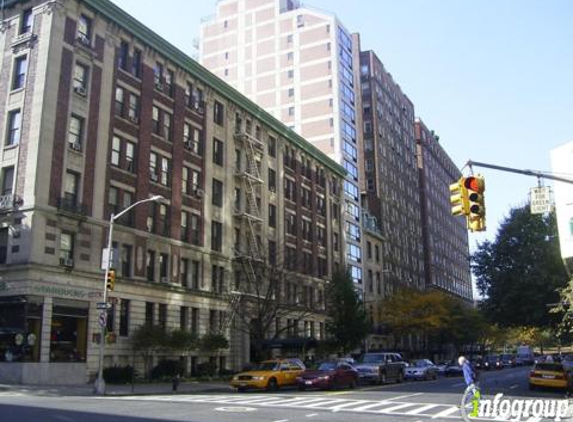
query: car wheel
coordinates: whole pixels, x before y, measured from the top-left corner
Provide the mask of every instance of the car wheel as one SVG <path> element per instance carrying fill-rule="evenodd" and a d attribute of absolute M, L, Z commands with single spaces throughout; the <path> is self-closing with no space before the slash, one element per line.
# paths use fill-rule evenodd
<path fill-rule="evenodd" d="M 402 371 L 399 371 L 398 378 L 397 376 L 397 381 L 398 383 L 402 383 L 404 380 L 404 375 Z"/>
<path fill-rule="evenodd" d="M 529 384 L 529 390 L 536 390 L 537 387 L 535 385 L 531 384 Z"/>
<path fill-rule="evenodd" d="M 298 388 L 299 391 L 305 391 L 306 389 L 307 388 L 303 385 L 299 385 Z"/>
<path fill-rule="evenodd" d="M 387 376 L 385 372 L 384 372 L 380 374 L 379 380 L 379 384 L 381 385 L 386 384 L 387 380 Z"/>
<path fill-rule="evenodd" d="M 357 384 L 355 379 L 351 379 L 351 380 L 348 385 L 349 389 L 354 389 L 356 388 L 356 384 Z"/>
<path fill-rule="evenodd" d="M 276 379 L 274 378 L 270 378 L 267 385 L 267 390 L 270 391 L 274 391 L 278 390 L 278 384 Z"/>
<path fill-rule="evenodd" d="M 428 372 L 426 372 L 424 378 L 425 381 L 429 381 L 430 379 L 430 373 Z"/>

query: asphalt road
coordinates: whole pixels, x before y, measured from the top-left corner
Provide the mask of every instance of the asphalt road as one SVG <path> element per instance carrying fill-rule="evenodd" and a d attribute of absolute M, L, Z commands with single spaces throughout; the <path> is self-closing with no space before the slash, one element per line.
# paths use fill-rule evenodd
<path fill-rule="evenodd" d="M 32 392 L 8 391 L 0 393 L 0 422 L 149 422 L 168 421 L 207 422 L 295 422 L 308 421 L 349 422 L 349 417 L 354 422 L 393 422 L 454 421 L 461 420 L 459 405 L 465 386 L 462 378 L 441 378 L 435 381 L 421 381 L 379 386 L 363 386 L 355 390 L 298 392 L 295 388 L 272 393 L 256 392 L 237 393 L 233 391 L 207 394 L 150 395 L 111 397 L 75 396 L 54 395 L 44 396 Z M 564 399 L 565 393 L 561 391 L 529 391 L 527 381 L 528 367 L 481 373 L 482 392 L 486 398 L 502 392 L 505 397 L 521 398 Z M 531 422 L 543 419 L 530 418 Z"/>

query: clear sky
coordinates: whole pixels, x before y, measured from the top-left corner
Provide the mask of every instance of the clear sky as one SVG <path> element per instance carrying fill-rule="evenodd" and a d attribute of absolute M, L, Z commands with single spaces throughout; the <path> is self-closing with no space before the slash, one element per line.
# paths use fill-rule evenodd
<path fill-rule="evenodd" d="M 573 139 L 573 0 L 360 0 L 351 2 L 339 0 L 306 0 L 304 5 L 335 13 L 349 31 L 361 33 L 362 49 L 374 51 L 415 105 L 416 115 L 440 136 L 440 142 L 461 169 L 468 159 L 522 169 L 550 171 L 550 150 Z M 216 2 L 212 0 L 112 0 L 118 5 L 186 53 L 194 55 L 193 39 L 198 37 L 201 18 L 214 14 Z M 537 185 L 536 178 L 474 168 L 486 177 L 486 201 L 488 228 L 486 234 L 470 234 L 470 247 L 474 250 L 476 242 L 495 237 L 498 224 L 512 206 L 522 205 L 528 200 L 529 188 Z"/>

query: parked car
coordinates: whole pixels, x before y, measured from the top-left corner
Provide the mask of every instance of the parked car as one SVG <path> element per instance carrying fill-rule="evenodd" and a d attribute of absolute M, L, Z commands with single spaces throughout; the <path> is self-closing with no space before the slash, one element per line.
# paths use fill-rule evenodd
<path fill-rule="evenodd" d="M 516 358 L 523 362 L 523 365 L 533 365 L 535 362 L 535 355 L 532 348 L 529 346 L 518 346 L 516 352 Z"/>
<path fill-rule="evenodd" d="M 427 359 L 420 359 L 410 362 L 409 366 L 404 369 L 404 379 L 420 379 L 424 380 L 437 379 L 438 375 L 438 368 L 434 363 Z"/>
<path fill-rule="evenodd" d="M 536 363 L 529 375 L 529 387 L 531 390 L 542 387 L 558 388 L 571 390 L 573 386 L 572 372 L 568 370 L 562 363 Z"/>
<path fill-rule="evenodd" d="M 440 362 L 435 366 L 437 367 L 438 375 L 443 376 L 445 376 L 447 366 L 452 362 Z"/>
<path fill-rule="evenodd" d="M 462 367 L 457 364 L 459 363 L 451 363 L 446 367 L 445 374 L 446 377 L 451 377 L 462 376 L 463 372 Z M 474 365 L 474 369 L 476 369 L 475 367 Z"/>
<path fill-rule="evenodd" d="M 365 382 L 383 384 L 391 380 L 398 382 L 402 382 L 404 378 L 404 369 L 406 364 L 399 353 L 393 353 L 382 352 L 378 353 L 367 353 L 362 356 L 359 362 L 356 366 L 359 374 L 359 378 L 360 382 Z"/>
<path fill-rule="evenodd" d="M 249 389 L 259 389 L 276 390 L 284 386 L 296 384 L 296 380 L 303 372 L 306 369 L 299 359 L 278 359 L 265 361 L 260 364 L 253 370 L 242 372 L 234 376 L 231 381 L 231 385 L 239 391 L 243 391 Z"/>
<path fill-rule="evenodd" d="M 503 367 L 515 367 L 516 363 L 515 356 L 511 354 L 501 354 L 500 357 L 500 361 Z"/>
<path fill-rule="evenodd" d="M 352 389 L 358 384 L 358 371 L 348 363 L 338 361 L 328 361 L 320 363 L 316 369 L 307 369 L 296 378 L 298 389 L 303 390 L 312 388 L 327 389 L 334 389 L 347 386 Z"/>
<path fill-rule="evenodd" d="M 484 358 L 482 364 L 482 368 L 486 370 L 495 369 L 503 369 L 503 366 L 499 357 L 499 355 L 489 355 L 485 357 Z"/>
<path fill-rule="evenodd" d="M 484 358 L 480 356 L 475 358 L 470 362 L 475 370 L 480 370 L 485 369 L 484 366 Z"/>

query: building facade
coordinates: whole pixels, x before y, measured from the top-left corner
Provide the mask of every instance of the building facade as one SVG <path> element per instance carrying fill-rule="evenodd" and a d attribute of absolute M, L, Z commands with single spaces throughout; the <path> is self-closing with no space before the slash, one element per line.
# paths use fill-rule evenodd
<path fill-rule="evenodd" d="M 174 356 L 185 364 L 186 372 L 193 372 L 199 363 L 210 360 L 220 368 L 238 369 L 249 360 L 249 336 L 233 325 L 237 314 L 245 311 L 232 298 L 246 294 L 240 287 L 251 277 L 249 264 L 262 262 L 282 268 L 296 285 L 279 290 L 278 298 L 296 310 L 303 302 L 315 312 L 277 323 L 274 332 L 324 337 L 324 283 L 345 258 L 342 214 L 344 169 L 256 105 L 107 0 L 61 1 L 6 0 L 0 34 L 0 135 L 4 142 L 1 154 L 0 307 L 0 377 L 3 381 L 28 383 L 87 382 L 97 372 L 100 341 L 106 341 L 104 366 L 134 364 L 141 374 L 142 358 L 131 350 L 131 335 L 143 324 L 158 325 L 169 331 L 182 328 L 198 336 L 218 332 L 230 338 L 230 348 L 212 357 L 193 350 Z M 135 207 L 114 224 L 113 263 L 118 275 L 114 292 L 109 292 L 111 307 L 103 318 L 98 306 L 103 294 L 102 249 L 106 243 L 111 215 L 153 195 L 163 195 L 164 201 Z M 100 323 L 107 326 L 106 339 L 100 339 Z"/>
<path fill-rule="evenodd" d="M 422 213 L 422 228 L 424 243 L 424 258 L 426 287 L 440 290 L 462 299 L 469 304 L 473 304 L 473 293 L 470 270 L 470 261 L 466 220 L 451 214 L 449 185 L 458 180 L 462 174 L 443 148 L 435 134 L 427 128 L 421 119 L 417 119 L 415 123 L 415 133 L 418 152 L 419 181 L 420 185 L 420 202 Z"/>
<path fill-rule="evenodd" d="M 360 51 L 360 78 L 362 105 L 365 188 L 364 200 L 369 214 L 374 217 L 384 242 L 382 253 L 383 271 L 383 284 L 387 285 L 390 292 L 401 286 L 421 289 L 425 288 L 424 260 L 421 206 L 419 193 L 418 166 L 416 156 L 416 142 L 414 136 L 414 106 L 385 68 L 373 51 Z M 360 45 L 358 35 L 355 34 L 356 44 Z"/>
<path fill-rule="evenodd" d="M 225 0 L 217 2 L 216 14 L 202 24 L 200 38 L 200 61 L 206 67 L 260 105 L 345 168 L 349 174 L 344 184 L 346 231 L 346 263 L 357 286 L 362 290 L 363 274 L 363 242 L 361 223 L 360 194 L 363 174 L 358 167 L 361 160 L 361 135 L 357 118 L 360 108 L 358 96 L 357 57 L 350 34 L 334 15 L 302 6 L 298 0 Z"/>

